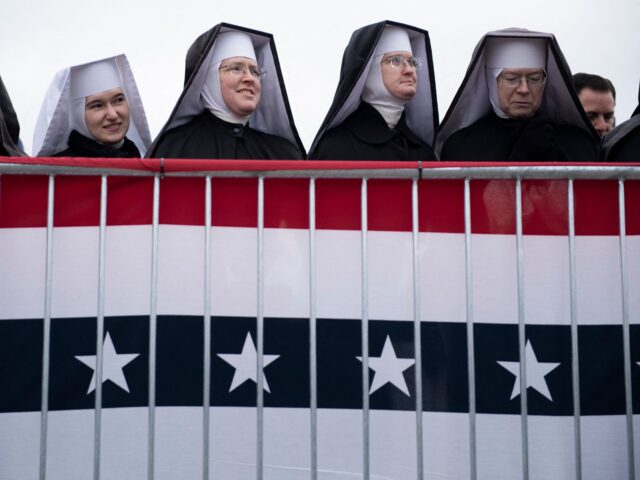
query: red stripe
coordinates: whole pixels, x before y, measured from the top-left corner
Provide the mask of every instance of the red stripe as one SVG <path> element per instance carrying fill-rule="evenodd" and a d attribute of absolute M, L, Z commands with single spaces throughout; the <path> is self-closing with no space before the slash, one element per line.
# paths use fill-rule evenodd
<path fill-rule="evenodd" d="M 1 175 L 0 180 L 0 228 L 45 227 L 46 222 L 48 178 L 40 175 Z M 529 235 L 567 235 L 567 181 L 528 180 L 522 182 L 523 233 Z M 418 198 L 420 231 L 464 233 L 464 182 L 460 180 L 424 180 L 419 182 Z M 618 235 L 618 182 L 614 180 L 598 181 L 578 180 L 574 182 L 576 231 L 577 235 Z M 511 180 L 471 180 L 472 232 L 482 234 L 515 234 L 515 183 Z M 100 200 L 100 176 L 56 176 L 55 201 L 54 222 L 56 226 L 97 226 L 99 222 Z M 318 229 L 360 230 L 360 179 L 317 179 L 316 184 L 316 225 Z M 411 180 L 368 180 L 368 227 L 374 231 L 411 231 Z M 257 178 L 212 178 L 212 222 L 214 226 L 253 227 L 257 226 Z M 144 177 L 115 177 L 108 178 L 107 225 L 146 225 L 151 223 L 153 190 L 153 179 Z M 265 228 L 308 228 L 308 179 L 268 179 L 264 180 L 265 198 Z M 160 222 L 164 224 L 189 225 L 204 225 L 205 180 L 197 177 L 168 177 L 160 181 Z M 640 181 L 626 181 L 625 186 L 627 234 L 640 235 Z"/>
<path fill-rule="evenodd" d="M 0 175 L 0 228 L 13 228 L 46 227 L 47 221 L 48 176 L 15 175 Z"/>

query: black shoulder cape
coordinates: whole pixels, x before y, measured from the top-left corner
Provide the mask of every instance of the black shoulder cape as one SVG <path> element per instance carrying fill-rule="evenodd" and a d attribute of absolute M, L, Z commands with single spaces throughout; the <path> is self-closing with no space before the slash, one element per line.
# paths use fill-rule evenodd
<path fill-rule="evenodd" d="M 99 158 L 138 158 L 141 156 L 139 150 L 132 141 L 125 137 L 123 146 L 119 148 L 114 148 L 110 146 L 101 144 L 92 139 L 87 138 L 73 129 L 69 136 L 68 143 L 68 148 L 51 156 L 56 157 L 76 157 Z"/>
<path fill-rule="evenodd" d="M 226 122 L 216 117 L 207 110 L 194 118 L 188 123 L 168 131 L 158 143 L 155 150 L 154 156 L 168 158 L 219 159 L 301 159 L 300 153 L 295 146 L 282 137 L 263 133 L 246 126 Z"/>
<path fill-rule="evenodd" d="M 336 127 L 328 131 L 316 147 L 313 158 L 323 160 L 433 160 L 434 156 L 431 147 L 417 137 L 406 125 L 404 114 L 394 129 L 390 129 L 382 116 L 369 104 L 362 102 L 358 109 L 349 116 L 346 120 Z"/>
<path fill-rule="evenodd" d="M 457 131 L 446 140 L 439 159 L 453 161 L 507 161 L 511 162 L 528 161 L 535 162 L 539 161 L 562 162 L 570 161 L 581 162 L 597 161 L 599 156 L 597 145 L 586 131 L 575 126 L 558 124 L 539 117 L 523 120 L 502 119 L 491 113 L 470 126 Z"/>

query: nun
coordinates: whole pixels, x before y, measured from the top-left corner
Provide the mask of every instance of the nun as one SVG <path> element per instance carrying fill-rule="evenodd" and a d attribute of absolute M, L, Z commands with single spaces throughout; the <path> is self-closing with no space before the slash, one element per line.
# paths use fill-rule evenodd
<path fill-rule="evenodd" d="M 25 156 L 26 154 L 21 147 L 21 143 L 19 137 L 20 128 L 17 116 L 13 107 L 11 100 L 2 80 L 0 76 L 0 156 Z"/>
<path fill-rule="evenodd" d="M 294 124 L 272 35 L 227 24 L 221 23 L 197 38 L 187 52 L 184 89 L 168 120 L 151 147 L 148 156 L 155 157 L 201 159 L 278 159 L 283 160 L 304 159 L 305 151 Z"/>
<path fill-rule="evenodd" d="M 435 159 L 431 145 L 438 120 L 435 83 L 430 43 L 428 32 L 411 26 L 389 21 L 384 21 L 361 28 L 353 33 L 344 53 L 339 81 L 334 100 L 311 147 L 309 158 L 325 160 L 384 160 L 415 161 Z"/>
<path fill-rule="evenodd" d="M 630 119 L 617 126 L 606 135 L 603 140 L 603 156 L 605 161 L 610 162 L 636 162 L 640 163 L 640 89 L 639 87 L 638 98 L 639 103 L 634 111 Z"/>
<path fill-rule="evenodd" d="M 57 73 L 49 88 L 41 108 L 34 134 L 34 156 L 97 157 L 119 157 L 124 158 L 141 157 L 150 143 L 150 134 L 141 99 L 130 67 L 125 54 L 66 68 Z"/>
<path fill-rule="evenodd" d="M 445 116 L 436 137 L 435 150 L 439 160 L 482 161 L 514 161 L 589 162 L 599 160 L 599 136 L 587 118 L 571 83 L 571 72 L 553 35 L 521 29 L 506 29 L 485 34 L 477 46 L 464 79 Z"/>

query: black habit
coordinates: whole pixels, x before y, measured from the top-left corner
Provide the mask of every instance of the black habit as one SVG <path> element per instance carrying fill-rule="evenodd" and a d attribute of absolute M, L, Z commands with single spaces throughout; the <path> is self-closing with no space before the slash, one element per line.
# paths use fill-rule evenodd
<path fill-rule="evenodd" d="M 125 137 L 123 145 L 119 148 L 117 148 L 99 143 L 92 139 L 86 137 L 73 129 L 69 136 L 68 143 L 68 148 L 51 156 L 56 157 L 76 157 L 99 158 L 138 158 L 141 156 L 139 150 L 132 141 Z"/>
<path fill-rule="evenodd" d="M 598 149 L 592 137 L 583 129 L 569 125 L 556 124 L 546 119 L 535 117 L 528 119 L 502 119 L 491 113 L 473 124 L 454 133 L 445 142 L 440 156 L 440 160 L 461 161 L 506 161 L 511 162 L 526 161 L 537 162 L 542 161 L 557 162 L 576 161 L 598 161 Z"/>
<path fill-rule="evenodd" d="M 228 24 L 221 23 L 199 36 L 190 47 L 186 55 L 184 88 L 168 120 L 148 150 L 146 156 L 154 158 L 239 159 L 303 159 L 305 155 L 304 147 L 298 135 L 291 112 L 272 34 Z M 250 35 L 260 67 L 268 73 L 261 81 L 262 91 L 260 102 L 251 116 L 247 125 L 228 123 L 215 116 L 206 109 L 201 99 L 202 89 L 217 37 L 226 31 L 239 31 Z"/>
<path fill-rule="evenodd" d="M 295 146 L 282 137 L 261 132 L 241 124 L 228 123 L 216 117 L 207 110 L 195 117 L 188 123 L 168 131 L 158 143 L 154 152 L 154 157 L 196 159 L 279 159 L 286 160 L 301 159 L 300 153 Z"/>
<path fill-rule="evenodd" d="M 394 129 L 390 129 L 382 116 L 369 104 L 362 102 L 358 109 L 350 115 L 346 120 L 336 127 L 328 131 L 318 144 L 314 153 L 314 158 L 321 160 L 413 160 L 417 161 L 434 159 L 433 151 L 429 145 L 419 139 L 408 127 L 403 114 Z"/>
<path fill-rule="evenodd" d="M 10 98 L 1 78 L 0 79 L 0 156 L 23 156 L 26 154 L 19 148 L 19 134 L 20 128 L 18 120 Z"/>
<path fill-rule="evenodd" d="M 438 115 L 433 62 L 428 32 L 411 26 L 390 21 L 383 21 L 354 31 L 344 52 L 339 80 L 332 104 L 315 138 L 309 153 L 309 159 L 334 160 L 435 160 L 431 145 L 438 122 Z M 417 71 L 417 91 L 411 100 L 406 104 L 400 120 L 394 129 L 390 129 L 384 119 L 375 108 L 361 100 L 365 76 L 374 65 L 370 65 L 379 40 L 387 26 L 399 27 L 407 31 L 414 57 L 422 59 L 423 68 Z"/>
<path fill-rule="evenodd" d="M 603 152 L 604 160 L 610 162 L 636 162 L 640 163 L 640 89 L 639 87 L 638 98 L 639 102 L 630 119 L 617 126 L 604 137 L 603 142 Z"/>
<path fill-rule="evenodd" d="M 600 160 L 600 138 L 586 116 L 571 82 L 571 71 L 553 34 L 522 29 L 505 29 L 487 33 L 477 45 L 464 78 L 436 135 L 434 150 L 440 160 L 458 161 L 537 162 L 591 162 Z M 540 107 L 530 119 L 501 119 L 494 111 L 491 103 L 486 70 L 488 43 L 501 40 L 521 41 L 525 39 L 546 44 L 546 80 Z"/>

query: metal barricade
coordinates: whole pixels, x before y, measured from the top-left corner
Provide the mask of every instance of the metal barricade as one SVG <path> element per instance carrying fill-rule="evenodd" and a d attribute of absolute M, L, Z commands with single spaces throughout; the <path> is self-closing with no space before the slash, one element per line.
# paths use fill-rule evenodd
<path fill-rule="evenodd" d="M 591 179 L 618 180 L 619 232 L 623 324 L 624 372 L 628 469 L 627 479 L 635 479 L 635 465 L 629 303 L 629 281 L 626 226 L 625 181 L 640 179 L 640 168 L 607 166 L 506 166 L 502 167 L 450 166 L 441 168 L 330 170 L 319 169 L 244 171 L 188 171 L 167 173 L 132 170 L 13 163 L 0 165 L 0 174 L 48 175 L 48 193 L 46 239 L 46 265 L 40 442 L 40 480 L 46 480 L 48 421 L 53 256 L 54 198 L 57 177 L 65 175 L 97 175 L 101 177 L 96 355 L 97 359 L 95 391 L 94 450 L 93 479 L 101 478 L 102 374 L 104 326 L 105 258 L 107 218 L 107 178 L 112 175 L 153 176 L 152 255 L 149 308 L 148 479 L 155 479 L 156 341 L 158 295 L 159 232 L 162 179 L 174 176 L 201 176 L 205 184 L 204 313 L 204 326 L 202 478 L 211 478 L 210 463 L 211 346 L 212 282 L 212 178 L 227 176 L 258 177 L 257 260 L 257 378 L 256 399 L 257 421 L 257 479 L 264 478 L 264 303 L 265 266 L 264 257 L 265 178 L 309 178 L 309 289 L 310 469 L 309 476 L 318 479 L 318 423 L 316 233 L 316 180 L 327 178 L 361 178 L 361 280 L 362 302 L 361 322 L 362 334 L 362 437 L 363 443 L 362 478 L 373 478 L 370 469 L 369 343 L 368 232 L 368 180 L 373 179 L 411 179 L 413 301 L 416 390 L 415 400 L 417 460 L 416 469 L 418 479 L 425 479 L 428 468 L 423 459 L 424 441 L 423 410 L 421 339 L 421 302 L 418 197 L 421 179 L 458 179 L 464 181 L 464 227 L 468 369 L 469 469 L 471 479 L 478 478 L 477 445 L 476 373 L 474 335 L 474 311 L 472 263 L 471 184 L 477 179 L 510 179 L 515 181 L 518 347 L 520 362 L 520 407 L 522 454 L 522 479 L 529 479 L 528 409 L 525 324 L 525 294 L 522 195 L 522 181 L 534 179 L 566 180 L 567 186 L 569 261 L 571 336 L 575 479 L 582 479 L 581 418 L 578 330 L 574 196 L 574 180 Z"/>

